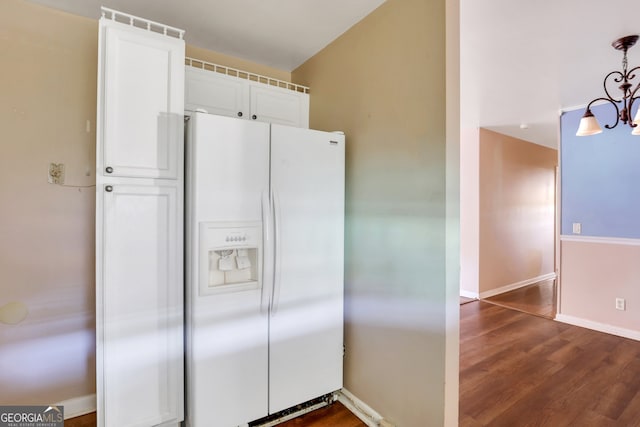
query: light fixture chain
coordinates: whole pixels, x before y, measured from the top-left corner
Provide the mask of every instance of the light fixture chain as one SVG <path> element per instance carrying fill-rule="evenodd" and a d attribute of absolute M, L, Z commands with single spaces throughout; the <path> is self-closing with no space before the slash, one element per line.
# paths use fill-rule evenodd
<path fill-rule="evenodd" d="M 627 49 L 624 49 L 622 64 L 623 66 L 623 73 L 625 81 L 626 81 L 627 77 L 628 64 L 627 55 Z"/>

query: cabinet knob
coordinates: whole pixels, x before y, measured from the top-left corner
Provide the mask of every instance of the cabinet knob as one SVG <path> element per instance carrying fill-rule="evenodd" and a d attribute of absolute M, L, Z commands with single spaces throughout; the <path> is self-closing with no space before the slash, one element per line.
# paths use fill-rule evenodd
<path fill-rule="evenodd" d="M 252 115 L 252 119 L 255 120 L 257 119 L 257 117 L 254 113 L 254 115 Z"/>
<path fill-rule="evenodd" d="M 106 167 L 105 171 L 107 172 L 105 173 L 111 173 L 113 172 L 113 168 L 111 167 Z"/>
<path fill-rule="evenodd" d="M 238 117 L 242 117 L 243 115 L 243 113 L 242 112 L 238 112 L 237 115 Z"/>
<path fill-rule="evenodd" d="M 113 190 L 113 186 L 109 185 L 108 184 L 105 188 L 105 191 L 108 192 L 112 192 Z"/>

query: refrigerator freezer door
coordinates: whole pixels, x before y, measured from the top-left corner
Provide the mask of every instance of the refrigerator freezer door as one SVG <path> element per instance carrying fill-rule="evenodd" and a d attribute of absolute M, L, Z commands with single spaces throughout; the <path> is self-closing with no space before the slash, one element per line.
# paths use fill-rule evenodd
<path fill-rule="evenodd" d="M 188 360 L 188 405 L 187 418 L 189 427 L 226 427 L 242 425 L 267 414 L 268 352 L 268 333 L 266 316 L 260 314 L 260 293 L 256 290 L 199 297 L 200 303 L 191 315 L 195 326 L 191 332 L 192 350 Z"/>
<path fill-rule="evenodd" d="M 222 116 L 200 113 L 194 113 L 189 131 L 188 162 L 187 175 L 190 200 L 194 201 L 196 213 L 200 221 L 217 222 L 221 221 L 234 222 L 261 221 L 261 195 L 268 190 L 269 124 L 259 122 L 250 122 Z"/>
<path fill-rule="evenodd" d="M 272 308 L 270 317 L 269 376 L 269 412 L 273 413 L 338 389 L 342 388 L 343 337 L 344 168 L 344 135 L 273 125 L 271 132 L 271 188 L 275 221 L 276 258 Z"/>
<path fill-rule="evenodd" d="M 202 260 L 209 261 L 209 256 L 201 257 L 200 249 L 208 250 L 198 231 L 205 223 L 234 222 L 253 222 L 259 229 L 263 211 L 263 195 L 268 193 L 269 124 L 196 113 L 188 124 L 187 211 L 188 225 L 187 326 L 187 425 L 191 427 L 225 427 L 241 425 L 266 415 L 268 407 L 268 314 L 261 307 L 263 286 L 250 286 L 246 289 L 227 292 L 202 293 L 199 280 L 208 280 L 208 275 L 199 274 Z M 234 262 L 227 267 L 239 273 Z"/>

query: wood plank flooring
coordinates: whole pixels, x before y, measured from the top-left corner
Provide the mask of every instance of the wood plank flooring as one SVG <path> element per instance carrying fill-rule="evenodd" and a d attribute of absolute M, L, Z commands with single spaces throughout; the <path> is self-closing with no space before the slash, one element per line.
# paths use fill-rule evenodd
<path fill-rule="evenodd" d="M 64 427 L 96 427 L 97 425 L 96 414 L 97 413 L 93 412 L 82 416 L 69 419 L 64 422 Z"/>
<path fill-rule="evenodd" d="M 365 427 L 367 426 L 344 406 L 338 402 L 334 402 L 333 404 L 278 425 L 281 427 Z M 80 417 L 70 419 L 65 421 L 65 427 L 96 427 L 96 412 Z"/>
<path fill-rule="evenodd" d="M 580 328 L 479 301 L 461 306 L 460 391 L 460 426 L 517 426 L 636 427 L 640 426 L 640 342 Z"/>
<path fill-rule="evenodd" d="M 367 427 L 364 423 L 339 402 L 336 402 L 326 407 L 314 411 L 299 417 L 278 425 L 278 427 L 363 427 Z"/>
<path fill-rule="evenodd" d="M 482 300 L 484 301 L 532 314 L 552 319 L 556 316 L 556 289 L 555 280 L 547 280 L 488 298 Z"/>

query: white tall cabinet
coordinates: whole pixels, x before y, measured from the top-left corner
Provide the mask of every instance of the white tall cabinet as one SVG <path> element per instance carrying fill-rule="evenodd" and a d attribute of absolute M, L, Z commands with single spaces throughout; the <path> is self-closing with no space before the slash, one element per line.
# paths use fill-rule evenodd
<path fill-rule="evenodd" d="M 183 184 L 184 39 L 182 31 L 104 8 L 99 27 L 96 207 L 96 320 L 97 342 L 97 411 L 99 427 L 120 427 L 177 426 L 184 419 L 183 313 Z"/>

